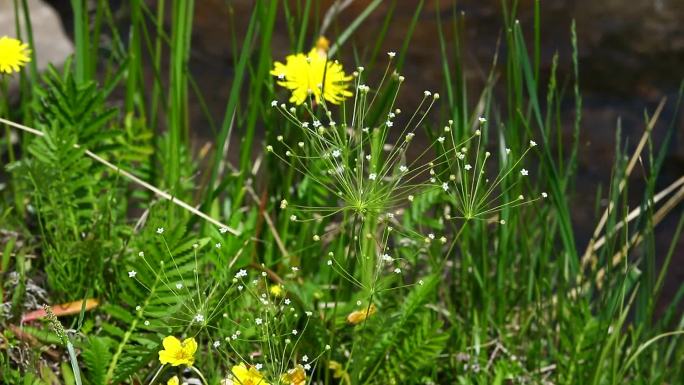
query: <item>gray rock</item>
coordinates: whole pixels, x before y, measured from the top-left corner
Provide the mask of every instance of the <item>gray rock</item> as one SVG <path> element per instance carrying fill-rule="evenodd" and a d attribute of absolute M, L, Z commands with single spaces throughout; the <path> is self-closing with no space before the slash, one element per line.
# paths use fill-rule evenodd
<path fill-rule="evenodd" d="M 45 69 L 49 63 L 59 67 L 64 63 L 66 58 L 74 52 L 74 46 L 67 36 L 63 28 L 58 14 L 54 9 L 41 0 L 28 0 L 28 7 L 30 12 L 31 22 L 33 30 L 34 46 L 30 48 L 36 53 L 38 68 L 41 70 Z M 0 2 L 0 36 L 5 36 L 16 37 L 16 21 L 13 2 L 8 0 L 4 0 Z M 24 41 L 26 41 L 26 32 L 23 33 Z M 23 32 L 23 17 L 23 14 L 21 19 Z"/>

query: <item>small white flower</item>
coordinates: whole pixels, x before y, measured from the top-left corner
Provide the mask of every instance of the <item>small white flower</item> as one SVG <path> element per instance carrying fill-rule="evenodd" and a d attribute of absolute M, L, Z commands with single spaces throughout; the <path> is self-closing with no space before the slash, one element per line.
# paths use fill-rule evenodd
<path fill-rule="evenodd" d="M 214 341 L 213 346 L 215 348 L 221 347 L 219 346 L 221 345 L 220 341 L 216 340 L 218 341 Z"/>
<path fill-rule="evenodd" d="M 308 362 L 309 358 L 307 355 L 305 355 L 302 357 L 302 361 L 304 362 Z"/>
<path fill-rule="evenodd" d="M 133 270 L 131 271 L 129 271 L 128 274 L 129 278 L 134 278 L 137 274 L 137 272 Z"/>
<path fill-rule="evenodd" d="M 529 171 L 523 168 L 520 172 L 522 176 L 527 176 L 529 172 L 527 172 Z"/>
<path fill-rule="evenodd" d="M 501 225 L 505 225 L 506 223 L 507 222 L 503 219 L 501 219 L 500 222 Z"/>
<path fill-rule="evenodd" d="M 136 311 L 140 311 L 141 310 L 141 306 L 139 305 L 138 304 L 135 308 Z"/>
<path fill-rule="evenodd" d="M 256 325 L 261 325 L 263 322 L 264 321 L 260 318 L 256 318 L 255 321 Z"/>
<path fill-rule="evenodd" d="M 247 271 L 245 269 L 241 269 L 236 273 L 235 278 L 247 277 Z"/>
<path fill-rule="evenodd" d="M 288 203 L 287 200 L 283 199 L 284 200 L 281 200 L 280 204 L 280 208 L 283 209 L 287 208 Z"/>
<path fill-rule="evenodd" d="M 424 94 L 426 97 L 431 95 L 431 92 L 427 90 L 423 92 L 425 93 Z"/>
<path fill-rule="evenodd" d="M 399 268 L 395 268 L 394 271 L 394 273 L 399 274 L 401 273 L 401 269 Z"/>
<path fill-rule="evenodd" d="M 144 252 L 142 251 L 141 250 L 138 254 L 139 257 L 144 257 Z"/>
<path fill-rule="evenodd" d="M 377 174 L 375 173 L 371 173 L 370 175 L 369 173 L 368 179 L 371 180 L 376 180 L 377 176 Z"/>
<path fill-rule="evenodd" d="M 388 262 L 392 262 L 394 260 L 391 256 L 387 254 L 383 254 L 381 257 L 383 261 Z"/>
<path fill-rule="evenodd" d="M 472 166 L 470 164 L 466 164 L 464 167 L 464 169 L 468 171 L 472 169 Z"/>
<path fill-rule="evenodd" d="M 256 371 L 257 370 L 261 370 L 263 366 L 261 363 L 257 363 L 255 366 Z"/>
<path fill-rule="evenodd" d="M 327 344 L 325 346 L 325 350 L 330 350 L 331 348 L 331 346 Z"/>
<path fill-rule="evenodd" d="M 414 198 L 414 196 L 412 195 L 408 195 L 407 199 L 411 202 L 413 202 Z"/>
<path fill-rule="evenodd" d="M 177 290 L 178 288 L 179 290 L 183 288 L 183 284 L 181 283 L 177 283 L 176 286 Z"/>
<path fill-rule="evenodd" d="M 156 232 L 159 234 L 162 234 L 164 232 L 164 228 L 162 227 L 158 227 L 160 228 L 157 228 Z"/>
<path fill-rule="evenodd" d="M 284 301 L 285 304 L 288 305 L 292 302 L 291 301 L 289 298 L 286 298 Z"/>
<path fill-rule="evenodd" d="M 221 243 L 216 243 L 215 246 L 217 248 L 221 248 Z"/>
<path fill-rule="evenodd" d="M 541 194 L 543 198 L 547 198 L 548 196 L 549 195 L 545 192 L 542 192 Z"/>
<path fill-rule="evenodd" d="M 530 139 L 530 143 L 529 141 L 531 147 L 535 147 L 537 144 L 535 141 L 531 140 Z"/>
<path fill-rule="evenodd" d="M 306 311 L 305 314 L 309 317 L 313 315 L 314 314 L 310 311 Z"/>
<path fill-rule="evenodd" d="M 387 55 L 391 58 L 394 58 L 396 54 L 394 51 L 390 51 L 388 53 L 387 51 Z"/>
<path fill-rule="evenodd" d="M 304 369 L 307 371 L 309 371 L 311 369 L 311 365 L 307 363 L 307 364 L 304 365 Z"/>
<path fill-rule="evenodd" d="M 194 321 L 198 323 L 202 323 L 204 320 L 204 316 L 200 313 L 199 313 L 194 317 Z"/>
<path fill-rule="evenodd" d="M 228 230 L 228 228 L 226 227 L 221 227 L 219 230 L 221 234 L 223 234 L 227 232 Z"/>
<path fill-rule="evenodd" d="M 277 107 L 278 103 L 277 100 L 273 100 L 271 103 L 272 108 L 273 107 Z"/>
<path fill-rule="evenodd" d="M 440 143 L 443 143 L 445 141 L 445 137 L 440 137 L 442 136 L 438 137 L 437 141 Z"/>
<path fill-rule="evenodd" d="M 297 335 L 298 333 L 299 332 L 295 329 L 293 329 L 292 332 L 293 335 Z"/>
<path fill-rule="evenodd" d="M 262 272 L 261 274 L 264 278 L 265 276 L 266 278 L 267 274 L 266 272 Z"/>
<path fill-rule="evenodd" d="M 403 172 L 404 172 L 408 171 L 408 167 L 404 165 L 401 165 L 399 168 L 400 171 Z"/>
<path fill-rule="evenodd" d="M 448 187 L 448 183 L 444 182 L 443 184 L 442 182 L 442 188 L 445 192 L 448 191 L 449 185 Z"/>
<path fill-rule="evenodd" d="M 239 291 L 241 291 L 245 288 L 241 285 L 239 285 L 238 288 Z"/>
<path fill-rule="evenodd" d="M 144 323 L 145 326 L 149 326 L 150 324 L 151 323 L 147 320 L 145 320 Z"/>
<path fill-rule="evenodd" d="M 233 340 L 237 340 L 238 336 L 236 334 L 232 334 L 234 335 L 231 335 L 231 339 Z"/>
<path fill-rule="evenodd" d="M 479 117 L 478 120 L 480 123 L 484 123 L 488 120 L 487 119 L 483 117 Z"/>
<path fill-rule="evenodd" d="M 422 286 L 423 284 L 424 286 L 424 282 L 422 279 L 418 281 L 418 284 Z"/>
<path fill-rule="evenodd" d="M 341 154 L 340 150 L 336 149 L 332 151 L 331 155 L 335 158 L 339 157 Z"/>
<path fill-rule="evenodd" d="M 389 120 L 386 121 L 386 125 L 387 127 L 391 127 L 393 126 L 393 122 Z"/>
<path fill-rule="evenodd" d="M 313 121 L 313 126 L 316 128 L 320 126 L 321 125 L 320 121 L 316 120 Z"/>
<path fill-rule="evenodd" d="M 283 73 L 277 75 L 277 76 L 279 80 L 283 80 L 285 78 L 285 74 L 281 74 Z"/>
<path fill-rule="evenodd" d="M 359 306 L 363 303 L 362 302 L 361 300 L 357 300 L 357 303 L 356 301 L 357 306 Z"/>
<path fill-rule="evenodd" d="M 292 266 L 294 267 L 291 267 L 291 270 L 294 272 L 296 272 L 300 269 L 296 266 Z"/>
<path fill-rule="evenodd" d="M 295 221 L 297 220 L 297 216 L 295 215 L 291 215 L 290 218 L 291 221 Z"/>
<path fill-rule="evenodd" d="M 428 239 L 429 237 L 432 241 L 433 240 L 435 239 L 435 235 L 433 233 L 429 233 L 428 235 Z"/>
<path fill-rule="evenodd" d="M 333 265 L 333 261 L 332 260 L 328 260 L 327 263 L 328 266 L 332 266 Z"/>
<path fill-rule="evenodd" d="M 506 148 L 505 150 L 506 154 L 510 154 L 511 150 L 510 148 Z"/>

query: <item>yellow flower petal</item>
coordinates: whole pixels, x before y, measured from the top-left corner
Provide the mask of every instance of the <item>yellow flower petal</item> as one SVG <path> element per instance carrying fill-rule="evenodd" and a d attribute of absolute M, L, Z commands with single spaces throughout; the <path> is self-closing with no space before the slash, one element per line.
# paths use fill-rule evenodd
<path fill-rule="evenodd" d="M 169 351 L 177 350 L 181 349 L 182 345 L 181 346 L 181 341 L 177 338 L 173 336 L 168 336 L 163 339 L 162 344 L 166 351 L 167 350 L 171 350 Z"/>
<path fill-rule="evenodd" d="M 271 385 L 264 379 L 263 375 L 253 367 L 246 368 L 248 367 L 243 363 L 238 364 L 240 365 L 236 365 L 231 368 L 231 371 L 234 377 L 236 383 L 242 385 Z"/>
<path fill-rule="evenodd" d="M 198 346 L 196 340 L 193 338 L 187 338 L 182 342 L 183 348 L 188 355 L 194 356 L 194 355 L 197 350 Z"/>
<path fill-rule="evenodd" d="M 298 365 L 294 368 L 289 370 L 284 374 L 283 374 L 281 378 L 282 382 L 286 385 L 306 385 L 306 373 L 302 365 Z"/>
<path fill-rule="evenodd" d="M 350 324 L 355 325 L 361 323 L 369 317 L 376 313 L 377 310 L 374 304 L 371 304 L 369 308 L 365 308 L 361 310 L 354 311 L 347 316 L 347 320 Z"/>
<path fill-rule="evenodd" d="M 19 40 L 4 36 L 0 38 L 0 73 L 10 74 L 19 71 L 26 63 L 30 62 L 30 51 L 27 44 L 23 43 Z"/>
<path fill-rule="evenodd" d="M 330 60 L 327 56 L 327 40 L 323 39 L 319 39 L 317 46 L 311 49 L 307 54 L 299 53 L 287 56 L 284 64 L 280 62 L 274 62 L 274 66 L 270 73 L 278 78 L 277 84 L 290 90 L 292 94 L 289 101 L 296 104 L 302 104 L 310 98 L 316 103 L 321 103 L 321 98 L 333 104 L 338 104 L 348 97 L 353 95 L 348 89 L 352 76 L 345 74 L 341 63 L 335 60 Z"/>
<path fill-rule="evenodd" d="M 177 376 L 173 376 L 167 381 L 167 385 L 179 385 L 179 380 Z"/>
<path fill-rule="evenodd" d="M 190 338 L 186 339 L 182 342 L 174 336 L 168 336 L 161 342 L 165 349 L 158 352 L 160 364 L 169 364 L 173 366 L 185 365 L 190 366 L 194 363 L 194 355 L 197 349 L 197 343 L 194 338 Z"/>

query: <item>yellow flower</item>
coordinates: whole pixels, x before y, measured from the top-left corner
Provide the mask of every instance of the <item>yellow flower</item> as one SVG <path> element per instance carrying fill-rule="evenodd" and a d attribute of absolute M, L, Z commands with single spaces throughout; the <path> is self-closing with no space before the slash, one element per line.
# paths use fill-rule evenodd
<path fill-rule="evenodd" d="M 255 368 L 251 366 L 247 368 L 244 363 L 239 363 L 241 364 L 232 367 L 231 371 L 235 379 L 239 385 L 271 385 L 265 381 L 262 374 Z"/>
<path fill-rule="evenodd" d="M 351 324 L 355 325 L 361 323 L 369 317 L 376 313 L 377 310 L 374 304 L 371 304 L 369 308 L 365 308 L 361 310 L 354 311 L 347 316 L 347 321 Z"/>
<path fill-rule="evenodd" d="M 298 365 L 293 369 L 291 369 L 281 376 L 282 382 L 286 385 L 306 385 L 306 374 L 303 365 Z"/>
<path fill-rule="evenodd" d="M 287 56 L 285 64 L 275 61 L 271 74 L 279 79 L 278 84 L 292 91 L 292 95 L 289 101 L 299 105 L 304 103 L 310 94 L 316 103 L 320 103 L 322 97 L 327 101 L 334 104 L 338 104 L 346 98 L 353 95 L 347 88 L 352 76 L 345 74 L 342 64 L 335 60 L 330 62 L 327 56 L 328 40 L 322 37 L 317 44 L 308 54 L 300 53 Z"/>
<path fill-rule="evenodd" d="M 283 290 L 282 286 L 278 285 L 279 284 L 275 284 L 271 286 L 269 290 L 272 296 L 273 295 L 275 297 L 281 297 L 283 294 Z"/>
<path fill-rule="evenodd" d="M 5 36 L 0 38 L 0 73 L 10 74 L 14 72 L 18 72 L 20 68 L 30 61 L 28 45 L 23 43 L 19 40 Z"/>
<path fill-rule="evenodd" d="M 190 366 L 194 363 L 194 355 L 197 349 L 197 343 L 194 338 L 189 338 L 182 341 L 173 336 L 167 336 L 162 342 L 165 350 L 159 351 L 159 359 L 162 364 L 169 364 L 173 366 L 185 365 Z"/>
<path fill-rule="evenodd" d="M 167 381 L 167 385 L 179 385 L 179 380 L 177 376 L 173 376 Z"/>

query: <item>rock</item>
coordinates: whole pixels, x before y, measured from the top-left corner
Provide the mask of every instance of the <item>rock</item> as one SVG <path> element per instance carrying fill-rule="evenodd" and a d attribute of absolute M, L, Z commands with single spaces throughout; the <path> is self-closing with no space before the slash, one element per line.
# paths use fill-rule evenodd
<path fill-rule="evenodd" d="M 62 26 L 61 20 L 57 12 L 51 7 L 41 0 L 28 0 L 28 6 L 30 14 L 34 40 L 34 46 L 30 48 L 36 53 L 37 61 L 39 70 L 45 69 L 51 63 L 58 67 L 62 65 L 68 56 L 74 52 L 74 48 L 72 43 L 67 36 Z M 5 35 L 17 38 L 14 7 L 13 1 L 0 1 L 0 37 Z M 25 29 L 22 29 L 22 40 L 27 42 Z M 22 26 L 23 28 L 23 14 L 21 17 Z"/>

